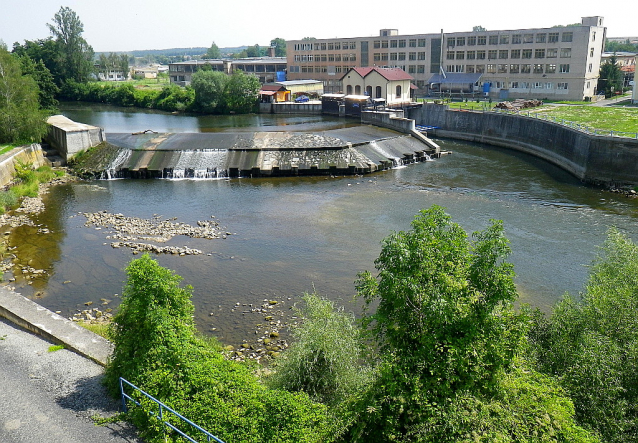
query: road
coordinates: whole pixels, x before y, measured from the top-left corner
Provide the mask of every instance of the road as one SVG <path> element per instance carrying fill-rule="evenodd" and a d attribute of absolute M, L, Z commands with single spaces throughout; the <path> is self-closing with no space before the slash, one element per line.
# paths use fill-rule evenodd
<path fill-rule="evenodd" d="M 33 443 L 54 442 L 58 443 L 115 442 L 141 442 L 128 424 L 109 424 L 105 426 L 96 426 L 90 417 L 97 416 L 108 417 L 117 412 L 119 402 L 108 397 L 101 383 L 103 368 L 89 360 L 65 349 L 49 352 L 51 343 L 0 318 L 0 443 Z"/>

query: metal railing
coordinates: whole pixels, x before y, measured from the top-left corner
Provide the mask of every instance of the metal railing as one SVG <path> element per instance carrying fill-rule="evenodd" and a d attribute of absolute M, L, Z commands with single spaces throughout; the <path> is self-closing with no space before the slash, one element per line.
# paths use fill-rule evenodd
<path fill-rule="evenodd" d="M 634 132 L 628 132 L 609 130 L 598 129 L 585 125 L 558 118 L 553 116 L 537 112 L 527 111 L 515 111 L 493 108 L 491 112 L 495 112 L 523 116 L 553 122 L 585 133 L 591 135 L 618 137 L 638 139 L 638 133 Z"/>
<path fill-rule="evenodd" d="M 136 400 L 126 393 L 124 389 L 125 385 L 132 388 L 156 404 L 159 410 L 155 411 L 146 411 L 151 415 L 159 419 L 166 426 L 174 431 L 187 440 L 193 443 L 199 443 L 199 441 L 188 435 L 164 418 L 165 413 L 176 418 L 189 425 L 197 431 L 205 436 L 207 442 L 211 442 L 224 443 L 224 442 L 212 434 L 186 418 L 128 381 L 120 377 L 119 381 L 120 386 L 122 406 L 125 413 L 128 411 L 127 400 L 134 402 L 138 406 L 143 408 L 140 402 Z"/>

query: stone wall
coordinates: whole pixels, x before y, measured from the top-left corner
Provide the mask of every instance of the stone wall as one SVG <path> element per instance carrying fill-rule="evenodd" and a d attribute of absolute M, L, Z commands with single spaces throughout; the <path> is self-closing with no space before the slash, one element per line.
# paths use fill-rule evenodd
<path fill-rule="evenodd" d="M 521 151 L 544 159 L 568 171 L 585 182 L 612 186 L 638 183 L 638 140 L 618 137 L 591 135 L 564 126 L 557 123 L 519 115 L 493 112 L 481 112 L 449 110 L 447 106 L 428 104 L 410 111 L 410 116 L 420 125 L 438 127 L 435 131 L 436 136 L 485 143 Z"/>
<path fill-rule="evenodd" d="M 15 164 L 19 161 L 26 164 L 30 164 L 36 168 L 45 164 L 44 156 L 40 144 L 33 144 L 16 148 L 11 151 L 0 156 L 0 186 L 4 186 L 12 181 L 15 173 Z"/>
<path fill-rule="evenodd" d="M 317 114 L 321 114 L 322 108 L 321 103 L 260 103 L 260 113 L 283 114 L 309 114 L 313 115 Z"/>

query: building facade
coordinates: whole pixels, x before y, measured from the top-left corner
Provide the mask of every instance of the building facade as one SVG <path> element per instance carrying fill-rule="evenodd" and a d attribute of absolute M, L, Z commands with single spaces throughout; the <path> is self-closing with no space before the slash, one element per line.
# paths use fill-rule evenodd
<path fill-rule="evenodd" d="M 410 102 L 410 89 L 413 78 L 401 69 L 396 68 L 362 67 L 350 69 L 343 77 L 342 82 L 343 88 L 346 95 L 364 95 L 372 99 L 383 99 L 387 105 L 402 105 Z"/>
<path fill-rule="evenodd" d="M 342 92 L 342 86 L 339 80 L 349 69 L 357 67 L 399 67 L 412 76 L 420 94 L 428 94 L 430 90 L 430 79 L 437 74 L 477 74 L 476 91 L 494 98 L 526 97 L 580 100 L 595 94 L 606 33 L 602 16 L 583 17 L 579 26 L 513 30 L 400 35 L 396 29 L 382 29 L 379 36 L 331 39 L 295 40 L 287 42 L 288 80 L 313 79 L 324 81 L 325 92 Z"/>
<path fill-rule="evenodd" d="M 190 84 L 193 74 L 206 65 L 210 66 L 212 70 L 224 72 L 230 75 L 236 71 L 240 71 L 257 76 L 262 84 L 278 81 L 285 80 L 286 64 L 286 57 L 255 57 L 257 58 L 233 59 L 224 59 L 196 60 L 173 63 L 169 64 L 169 74 L 170 82 L 182 86 L 186 86 Z"/>

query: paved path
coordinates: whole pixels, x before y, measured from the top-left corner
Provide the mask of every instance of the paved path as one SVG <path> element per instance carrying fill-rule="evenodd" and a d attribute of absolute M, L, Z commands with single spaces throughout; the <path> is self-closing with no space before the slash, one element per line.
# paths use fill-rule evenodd
<path fill-rule="evenodd" d="M 140 442 L 128 425 L 110 424 L 106 426 L 96 426 L 90 417 L 97 415 L 105 417 L 116 413 L 120 403 L 108 397 L 101 383 L 103 367 L 66 349 L 48 353 L 51 343 L 0 318 L 0 443 L 31 443 L 54 442 L 58 443 L 93 442 Z"/>

